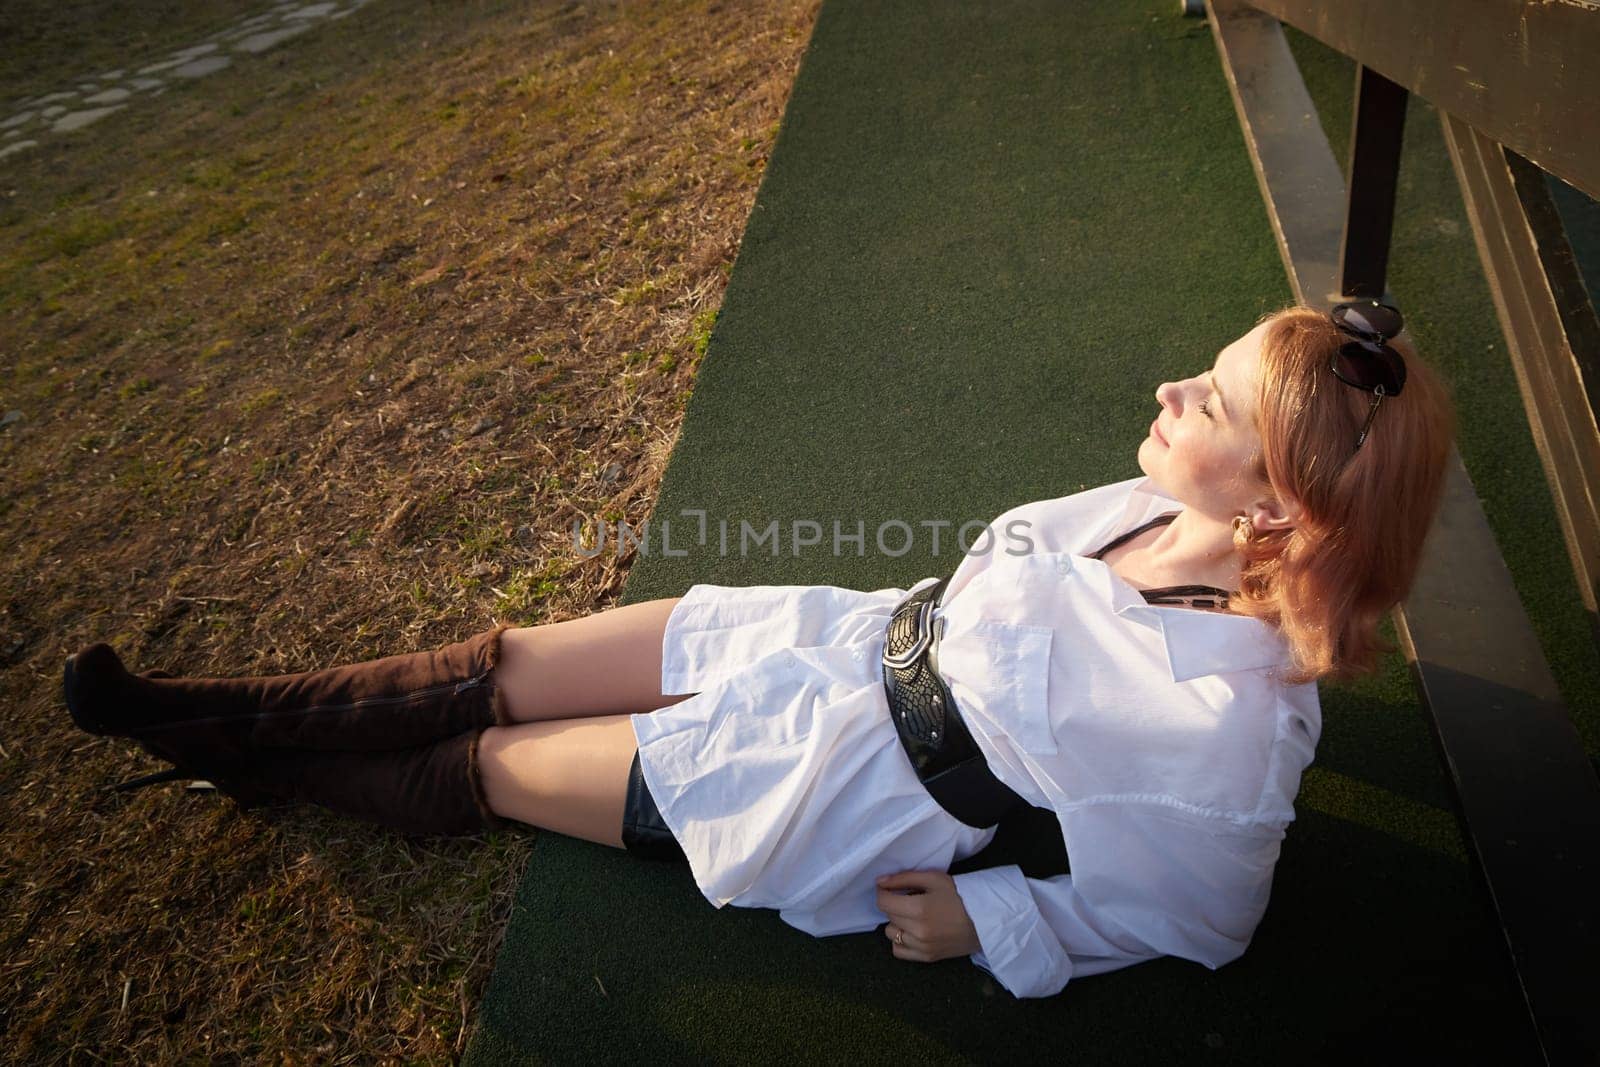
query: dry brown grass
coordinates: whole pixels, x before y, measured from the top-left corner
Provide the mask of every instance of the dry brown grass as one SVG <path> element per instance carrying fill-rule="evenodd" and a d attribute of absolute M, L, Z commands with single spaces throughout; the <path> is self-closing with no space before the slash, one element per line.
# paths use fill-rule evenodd
<path fill-rule="evenodd" d="M 168 787 L 104 795 L 101 785 L 154 767 L 132 744 L 75 733 L 60 700 L 62 658 L 88 641 L 110 640 L 134 668 L 225 675 L 287 672 L 447 643 L 504 620 L 527 624 L 578 616 L 613 604 L 632 559 L 573 552 L 573 519 L 646 521 L 819 0 L 586 4 L 385 0 L 284 48 L 105 124 L 0 163 L 0 408 L 25 415 L 0 433 L 0 689 L 7 709 L 0 744 L 0 1053 L 15 1060 L 450 1061 L 460 1053 L 532 838 L 522 833 L 412 842 L 314 809 L 242 813 L 226 798 Z"/>

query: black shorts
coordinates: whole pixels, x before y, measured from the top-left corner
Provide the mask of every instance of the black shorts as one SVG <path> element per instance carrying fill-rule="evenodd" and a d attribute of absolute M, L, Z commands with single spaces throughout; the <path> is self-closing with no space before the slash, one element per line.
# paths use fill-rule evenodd
<path fill-rule="evenodd" d="M 624 846 L 629 852 L 647 858 L 687 862 L 682 849 L 663 820 L 642 776 L 639 757 L 636 751 L 630 768 L 622 826 L 622 838 Z"/>

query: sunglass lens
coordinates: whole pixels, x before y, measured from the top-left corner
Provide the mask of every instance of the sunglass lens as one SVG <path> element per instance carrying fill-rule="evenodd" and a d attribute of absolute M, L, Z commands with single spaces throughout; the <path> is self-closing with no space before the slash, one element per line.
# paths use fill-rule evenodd
<path fill-rule="evenodd" d="M 1388 396 L 1398 395 L 1403 388 L 1406 376 L 1404 362 L 1393 349 L 1365 342 L 1353 341 L 1342 345 L 1335 359 L 1333 368 L 1337 376 L 1349 384 L 1370 391 L 1381 385 Z"/>
<path fill-rule="evenodd" d="M 1334 312 L 1336 320 L 1360 332 L 1387 339 L 1398 335 L 1403 327 L 1403 320 L 1398 310 L 1390 306 L 1373 302 L 1341 305 Z"/>

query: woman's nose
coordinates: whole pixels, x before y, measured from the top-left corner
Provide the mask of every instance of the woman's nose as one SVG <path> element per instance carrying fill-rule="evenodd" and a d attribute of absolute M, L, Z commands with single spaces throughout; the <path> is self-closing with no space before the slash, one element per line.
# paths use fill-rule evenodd
<path fill-rule="evenodd" d="M 1175 382 L 1164 382 L 1158 388 L 1155 395 L 1158 402 L 1163 408 L 1175 408 L 1181 395 L 1181 391 Z"/>

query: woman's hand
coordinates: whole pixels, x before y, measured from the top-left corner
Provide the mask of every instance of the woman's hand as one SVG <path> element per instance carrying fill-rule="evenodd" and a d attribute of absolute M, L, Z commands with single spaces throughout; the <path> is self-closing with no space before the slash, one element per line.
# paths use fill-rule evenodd
<path fill-rule="evenodd" d="M 892 943 L 895 958 L 920 962 L 929 962 L 976 953 L 982 949 L 976 930 L 956 890 L 953 878 L 946 872 L 913 870 L 877 878 L 877 905 L 890 919 L 883 932 Z"/>

